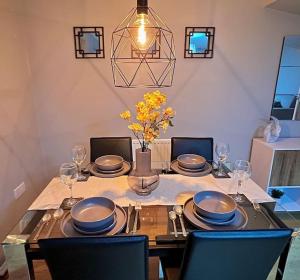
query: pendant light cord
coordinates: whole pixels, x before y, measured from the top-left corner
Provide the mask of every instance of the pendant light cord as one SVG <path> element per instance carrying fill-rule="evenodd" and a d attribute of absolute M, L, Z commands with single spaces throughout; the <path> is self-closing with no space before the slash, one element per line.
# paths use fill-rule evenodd
<path fill-rule="evenodd" d="M 137 14 L 148 14 L 148 0 L 137 0 Z"/>

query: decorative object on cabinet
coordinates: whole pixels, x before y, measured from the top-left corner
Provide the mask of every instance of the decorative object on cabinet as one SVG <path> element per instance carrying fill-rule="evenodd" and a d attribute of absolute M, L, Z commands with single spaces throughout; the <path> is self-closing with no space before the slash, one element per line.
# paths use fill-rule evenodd
<path fill-rule="evenodd" d="M 215 27 L 186 27 L 185 30 L 185 38 L 184 57 L 187 58 L 213 58 L 214 50 Z"/>
<path fill-rule="evenodd" d="M 279 121 L 278 119 L 272 116 L 271 115 L 271 119 L 267 125 L 264 130 L 264 140 L 269 143 L 272 143 L 277 141 L 280 135 L 281 129 L 281 125 L 280 127 Z"/>
<path fill-rule="evenodd" d="M 267 143 L 261 138 L 254 138 L 253 141 L 251 154 L 252 174 L 252 179 L 265 190 L 269 187 L 279 187 L 300 186 L 300 138 L 279 138 L 277 142 L 273 143 Z"/>
<path fill-rule="evenodd" d="M 139 87 L 159 88 L 164 87 L 168 87 L 172 85 L 176 59 L 173 33 L 154 11 L 148 6 L 148 0 L 137 0 L 137 7 L 131 10 L 129 14 L 115 30 L 112 34 L 111 61 L 114 83 L 116 87 L 132 88 Z"/>
<path fill-rule="evenodd" d="M 284 192 L 279 189 L 272 189 L 271 192 L 270 191 L 272 197 L 276 199 L 280 199 L 284 194 Z"/>
<path fill-rule="evenodd" d="M 103 58 L 105 57 L 104 46 L 104 28 L 102 27 L 73 27 L 74 37 L 75 53 L 75 57 L 80 59 L 85 58 Z"/>

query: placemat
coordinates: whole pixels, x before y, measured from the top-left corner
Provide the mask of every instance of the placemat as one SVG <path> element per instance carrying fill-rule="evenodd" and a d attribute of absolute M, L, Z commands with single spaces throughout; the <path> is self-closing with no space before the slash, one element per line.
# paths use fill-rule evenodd
<path fill-rule="evenodd" d="M 258 212 L 253 208 L 252 204 L 243 194 L 245 201 L 239 204 L 246 212 L 248 216 L 248 222 L 244 230 L 264 229 L 279 228 L 286 227 L 278 218 L 273 215 L 271 211 L 262 204 L 260 204 L 262 212 Z M 178 217 L 175 222 L 178 235 L 177 239 L 174 234 L 173 224 L 171 220 L 168 220 L 168 235 L 160 235 L 156 237 L 156 243 L 181 243 L 186 241 L 186 238 L 182 234 L 180 222 Z M 195 230 L 199 230 L 200 229 L 195 227 L 183 216 L 184 223 L 186 230 L 188 233 Z M 168 211 L 174 210 L 172 206 L 167 206 Z M 220 226 L 220 230 L 222 230 L 222 226 Z"/>

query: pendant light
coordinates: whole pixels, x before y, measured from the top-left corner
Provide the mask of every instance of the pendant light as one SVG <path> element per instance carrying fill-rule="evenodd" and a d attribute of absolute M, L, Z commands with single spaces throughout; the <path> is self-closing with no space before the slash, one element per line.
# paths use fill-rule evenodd
<path fill-rule="evenodd" d="M 137 0 L 137 7 L 131 10 L 127 16 L 122 22 L 114 31 L 112 35 L 111 61 L 114 83 L 116 87 L 134 88 L 135 87 L 146 87 L 155 88 L 168 87 L 172 85 L 176 59 L 175 56 L 175 50 L 173 34 L 167 26 L 148 5 L 148 0 Z"/>

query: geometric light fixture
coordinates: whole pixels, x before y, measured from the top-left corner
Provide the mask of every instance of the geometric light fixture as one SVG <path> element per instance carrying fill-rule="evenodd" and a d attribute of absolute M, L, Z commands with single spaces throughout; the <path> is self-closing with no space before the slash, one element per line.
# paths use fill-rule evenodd
<path fill-rule="evenodd" d="M 157 88 L 168 87 L 172 85 L 176 59 L 175 54 L 175 50 L 173 34 L 167 26 L 148 5 L 148 0 L 137 0 L 137 7 L 132 9 L 128 15 L 114 31 L 112 35 L 111 57 L 111 61 L 114 83 L 116 87 L 124 87 L 128 88 L 143 87 Z"/>

